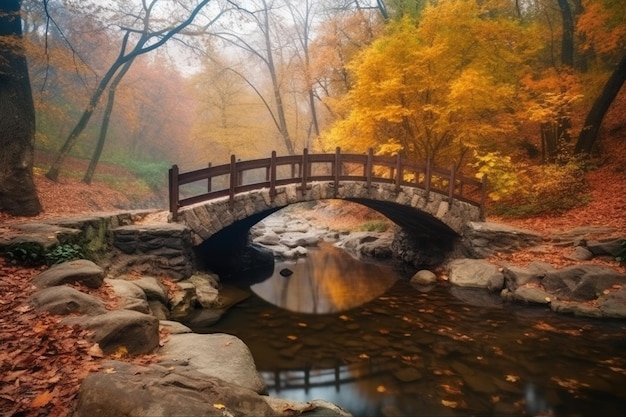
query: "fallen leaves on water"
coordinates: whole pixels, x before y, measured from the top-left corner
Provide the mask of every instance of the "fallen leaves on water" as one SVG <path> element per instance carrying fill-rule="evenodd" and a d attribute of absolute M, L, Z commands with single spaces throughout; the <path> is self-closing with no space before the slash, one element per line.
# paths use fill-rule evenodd
<path fill-rule="evenodd" d="M 511 374 L 507 375 L 506 374 L 505 378 L 507 382 L 515 382 L 519 381 L 520 377 L 516 375 L 509 375 Z"/>
<path fill-rule="evenodd" d="M 453 408 L 457 408 L 458 406 L 458 402 L 454 401 L 450 401 L 448 400 L 442 399 L 441 402 L 445 407 Z"/>

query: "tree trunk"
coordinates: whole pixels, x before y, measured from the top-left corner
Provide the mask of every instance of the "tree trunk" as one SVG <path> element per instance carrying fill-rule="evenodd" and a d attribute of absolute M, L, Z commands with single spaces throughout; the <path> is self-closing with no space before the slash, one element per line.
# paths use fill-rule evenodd
<path fill-rule="evenodd" d="M 592 151 L 598 137 L 600 128 L 605 115 L 626 80 L 626 55 L 624 55 L 615 70 L 607 81 L 600 95 L 594 103 L 585 120 L 583 128 L 579 136 L 574 149 L 574 154 L 591 154 Z"/>
<path fill-rule="evenodd" d="M 0 176 L 0 210 L 12 215 L 31 216 L 39 214 L 42 210 L 33 179 L 33 161 L 35 130 L 35 112 L 26 59 L 20 46 L 16 47 L 10 43 L 0 43 L 0 116 Z M 21 2 L 17 0 L 5 0 L 0 3 L 0 37 L 14 37 L 20 40 L 22 36 L 22 30 L 20 14 Z"/>
<path fill-rule="evenodd" d="M 132 64 L 133 60 L 129 60 L 122 68 L 109 87 L 109 92 L 107 102 L 104 113 L 97 144 L 84 177 L 83 178 L 83 182 L 90 185 L 103 150 L 107 135 L 110 119 L 114 104 L 116 88 L 130 68 Z"/>
<path fill-rule="evenodd" d="M 294 155 L 295 151 L 294 146 L 289 133 L 283 101 L 276 68 L 274 63 L 270 33 L 269 12 L 267 4 L 264 3 L 265 8 L 264 13 L 263 29 L 265 40 L 267 55 L 267 59 L 266 63 L 271 77 L 277 114 L 279 123 L 279 130 L 289 155 Z"/>
<path fill-rule="evenodd" d="M 562 39 L 561 62 L 562 65 L 568 67 L 573 68 L 574 62 L 574 31 L 575 27 L 572 12 L 568 0 L 558 0 L 559 7 L 561 12 L 562 20 Z"/>

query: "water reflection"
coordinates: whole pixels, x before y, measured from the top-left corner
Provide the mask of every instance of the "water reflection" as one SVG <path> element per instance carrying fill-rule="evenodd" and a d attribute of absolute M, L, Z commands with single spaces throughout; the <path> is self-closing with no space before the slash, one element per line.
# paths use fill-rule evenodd
<path fill-rule="evenodd" d="M 412 288 L 405 279 L 399 279 L 390 268 L 385 273 L 395 281 L 387 291 L 362 305 L 338 312 L 314 315 L 312 311 L 325 311 L 338 299 L 342 309 L 363 288 L 355 281 L 349 281 L 338 290 L 331 284 L 311 285 L 305 278 L 302 282 L 309 291 L 318 291 L 315 297 L 305 291 L 292 289 L 284 282 L 272 288 L 277 291 L 276 300 L 284 300 L 292 311 L 277 307 L 254 294 L 230 310 L 221 321 L 206 331 L 231 333 L 239 337 L 249 346 L 258 369 L 267 382 L 271 396 L 304 401 L 319 398 L 338 404 L 356 416 L 520 416 L 596 416 L 622 415 L 626 405 L 626 355 L 626 323 L 622 321 L 600 321 L 559 315 L 546 308 L 504 304 L 474 291 L 458 291 L 439 285 L 427 294 Z M 312 264 L 300 271 L 294 266 L 294 277 L 308 272 L 323 276 L 326 266 L 342 262 L 312 258 Z M 370 276 L 373 266 L 367 265 L 360 271 L 360 283 L 374 281 L 380 277 L 380 271 Z M 305 313 L 295 311 L 298 307 L 287 302 L 292 295 L 307 307 Z M 351 269 L 337 265 L 345 276 Z M 333 302 L 321 300 L 328 293 Z M 296 292 L 279 293 L 284 288 Z"/>
<path fill-rule="evenodd" d="M 341 312 L 361 305 L 381 295 L 393 285 L 397 278 L 389 273 L 389 268 L 378 264 L 362 262 L 352 257 L 343 250 L 335 247 L 328 243 L 322 243 L 319 249 L 314 248 L 310 249 L 306 258 L 302 258 L 294 262 L 277 262 L 272 277 L 251 287 L 252 291 L 268 302 L 282 308 L 295 312 L 321 314 Z M 284 276 L 279 272 L 286 268 L 294 273 Z"/>

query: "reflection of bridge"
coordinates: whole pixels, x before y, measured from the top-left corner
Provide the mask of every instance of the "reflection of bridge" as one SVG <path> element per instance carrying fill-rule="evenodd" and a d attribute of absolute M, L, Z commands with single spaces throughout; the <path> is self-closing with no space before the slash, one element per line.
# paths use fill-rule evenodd
<path fill-rule="evenodd" d="M 302 155 L 278 156 L 273 151 L 270 158 L 238 162 L 233 155 L 229 164 L 209 167 L 181 174 L 175 164 L 169 171 L 169 190 L 170 210 L 174 220 L 185 223 L 192 229 L 197 245 L 223 229 L 236 223 L 248 228 L 266 216 L 288 205 L 301 202 L 335 198 L 357 202 L 380 212 L 408 231 L 423 235 L 439 234 L 447 236 L 458 235 L 465 224 L 482 218 L 485 199 L 485 183 L 461 175 L 452 167 L 448 169 L 438 168 L 429 163 L 416 164 L 400 157 L 374 156 L 372 150 L 365 154 L 342 154 L 338 147 L 334 154 L 309 154 L 305 148 Z"/>

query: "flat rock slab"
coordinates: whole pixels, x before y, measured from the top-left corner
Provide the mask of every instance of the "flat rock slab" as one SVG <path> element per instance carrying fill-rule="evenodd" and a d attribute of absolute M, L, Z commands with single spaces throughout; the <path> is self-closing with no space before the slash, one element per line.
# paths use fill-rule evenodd
<path fill-rule="evenodd" d="M 152 352 L 159 346 L 159 320 L 153 316 L 129 310 L 115 310 L 99 316 L 67 318 L 61 322 L 67 325 L 78 325 L 88 330 L 94 330 L 93 340 L 98 343 L 105 354 L 113 353 L 122 347 L 131 355 L 143 354 Z"/>
<path fill-rule="evenodd" d="M 12 224 L 6 227 L 0 228 L 0 247 L 7 247 L 15 244 L 24 243 L 35 243 L 41 245 L 45 250 L 53 247 L 59 245 L 61 240 L 65 241 L 72 240 L 81 233 L 80 230 L 54 225 L 43 223 L 26 223 L 24 224 Z"/>
<path fill-rule="evenodd" d="M 84 293 L 68 286 L 53 286 L 35 292 L 29 299 L 29 304 L 34 307 L 37 311 L 46 311 L 54 315 L 67 315 L 76 313 L 80 314 L 95 315 L 103 314 L 107 311 L 104 306 L 103 302 L 98 298 Z"/>
<path fill-rule="evenodd" d="M 103 282 L 105 274 L 103 269 L 91 261 L 82 259 L 70 261 L 55 265 L 40 274 L 33 280 L 33 284 L 38 288 L 44 288 L 73 283 L 80 283 L 90 288 L 99 288 Z"/>
<path fill-rule="evenodd" d="M 105 417 L 118 416 L 137 417 L 160 416 L 271 416 L 279 415 L 254 391 L 230 384 L 217 377 L 212 377 L 196 371 L 187 366 L 170 366 L 166 367 L 157 365 L 140 366 L 118 361 L 106 361 L 102 363 L 104 371 L 89 375 L 82 383 L 79 391 L 77 408 L 74 417 Z"/>
<path fill-rule="evenodd" d="M 260 393 L 265 393 L 267 389 L 266 385 L 258 373 L 252 356 L 248 347 L 237 337 L 226 334 L 192 334 L 173 334 L 158 352 L 162 363 L 187 363 L 199 372 L 211 376 L 221 378 L 229 383 Z"/>

